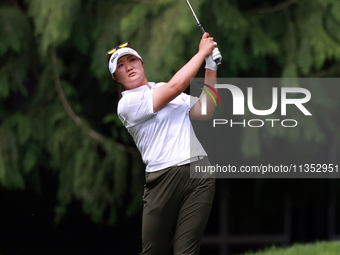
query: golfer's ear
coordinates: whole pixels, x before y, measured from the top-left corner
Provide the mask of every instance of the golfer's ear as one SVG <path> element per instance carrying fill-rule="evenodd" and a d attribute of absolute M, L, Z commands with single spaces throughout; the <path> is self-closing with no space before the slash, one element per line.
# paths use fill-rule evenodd
<path fill-rule="evenodd" d="M 112 79 L 118 82 L 119 82 L 119 81 L 115 75 L 113 73 L 112 78 Z"/>

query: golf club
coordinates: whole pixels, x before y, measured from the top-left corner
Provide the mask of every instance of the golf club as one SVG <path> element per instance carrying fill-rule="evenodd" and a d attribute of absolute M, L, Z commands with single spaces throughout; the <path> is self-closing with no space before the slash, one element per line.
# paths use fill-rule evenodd
<path fill-rule="evenodd" d="M 186 0 L 192 12 L 192 13 L 198 24 L 198 26 L 202 34 L 202 36 L 205 32 L 204 28 L 203 27 L 199 21 L 189 1 L 190 0 Z M 220 65 L 221 63 L 221 59 L 219 58 L 215 60 L 214 60 L 216 64 L 216 65 Z M 214 49 L 214 50 L 218 50 L 216 49 L 218 48 Z"/>

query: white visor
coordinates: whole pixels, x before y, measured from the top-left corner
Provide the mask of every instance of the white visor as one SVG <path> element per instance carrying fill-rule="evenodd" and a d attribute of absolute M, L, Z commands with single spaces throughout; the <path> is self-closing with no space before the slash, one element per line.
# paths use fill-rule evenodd
<path fill-rule="evenodd" d="M 127 47 L 119 49 L 111 55 L 109 62 L 109 70 L 112 76 L 116 70 L 117 66 L 117 61 L 118 63 L 119 58 L 125 55 L 133 55 L 137 57 L 142 61 L 143 61 L 141 57 L 134 49 Z"/>

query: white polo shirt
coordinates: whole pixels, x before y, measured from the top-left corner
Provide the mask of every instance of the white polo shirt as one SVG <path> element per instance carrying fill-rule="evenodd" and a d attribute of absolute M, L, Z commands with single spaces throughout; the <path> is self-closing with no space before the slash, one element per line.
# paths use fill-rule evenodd
<path fill-rule="evenodd" d="M 197 138 L 192 127 L 189 116 L 189 109 L 198 101 L 198 97 L 191 97 L 183 92 L 156 113 L 153 112 L 153 89 L 154 89 L 167 83 L 154 83 L 149 82 L 151 89 L 146 85 L 133 89 L 122 92 L 122 97 L 118 104 L 117 110 L 119 118 L 132 136 L 146 166 L 146 171 L 151 172 L 159 170 L 176 165 L 193 157 L 202 156 L 208 156 Z"/>

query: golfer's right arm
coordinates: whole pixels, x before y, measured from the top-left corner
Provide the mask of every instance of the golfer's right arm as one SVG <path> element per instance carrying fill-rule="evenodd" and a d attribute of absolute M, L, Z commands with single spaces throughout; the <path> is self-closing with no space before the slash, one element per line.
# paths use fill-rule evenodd
<path fill-rule="evenodd" d="M 200 42 L 199 47 L 199 51 L 193 56 L 191 60 L 178 71 L 166 85 L 156 88 L 153 92 L 153 108 L 154 112 L 157 112 L 180 94 L 188 87 L 190 83 L 190 79 L 195 77 L 205 58 L 211 54 L 215 47 L 214 42 L 212 37 L 209 37 L 209 33 L 204 33 Z"/>

